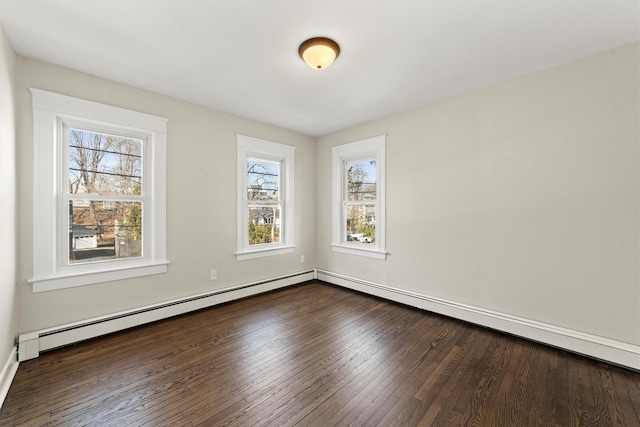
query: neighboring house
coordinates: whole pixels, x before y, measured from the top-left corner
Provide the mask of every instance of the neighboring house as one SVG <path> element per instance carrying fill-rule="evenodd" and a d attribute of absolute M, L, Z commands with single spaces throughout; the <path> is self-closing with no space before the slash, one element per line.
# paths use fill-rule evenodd
<path fill-rule="evenodd" d="M 79 225 L 73 225 L 72 236 L 73 248 L 74 250 L 98 248 L 97 239 L 97 231 L 94 229 Z"/>

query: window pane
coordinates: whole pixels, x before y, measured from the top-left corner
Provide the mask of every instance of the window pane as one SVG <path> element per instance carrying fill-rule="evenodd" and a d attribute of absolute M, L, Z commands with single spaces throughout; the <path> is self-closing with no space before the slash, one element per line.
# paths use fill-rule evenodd
<path fill-rule="evenodd" d="M 361 205 L 363 204 L 346 204 L 345 208 L 346 228 L 346 242 L 353 242 L 368 243 L 370 244 L 375 242 L 375 205 L 371 204 Z"/>
<path fill-rule="evenodd" d="M 249 209 L 248 227 L 249 233 L 249 245 L 272 243 L 280 243 L 280 205 L 267 206 L 250 204 Z"/>
<path fill-rule="evenodd" d="M 376 160 L 366 160 L 368 161 L 350 162 L 346 162 L 347 186 L 347 200 L 352 201 L 370 200 L 375 201 L 377 196 L 376 191 Z"/>
<path fill-rule="evenodd" d="M 280 183 L 279 179 L 280 175 L 280 163 L 269 162 L 259 159 L 249 158 L 247 166 L 247 200 L 278 200 Z"/>
<path fill-rule="evenodd" d="M 68 129 L 69 155 L 69 193 L 76 194 L 123 195 L 141 195 L 142 187 L 142 140 L 115 136 L 75 129 Z"/>
<path fill-rule="evenodd" d="M 93 200 L 74 200 L 69 202 L 69 263 L 73 264 L 121 258 L 132 258 L 142 256 L 142 202 L 120 202 Z"/>

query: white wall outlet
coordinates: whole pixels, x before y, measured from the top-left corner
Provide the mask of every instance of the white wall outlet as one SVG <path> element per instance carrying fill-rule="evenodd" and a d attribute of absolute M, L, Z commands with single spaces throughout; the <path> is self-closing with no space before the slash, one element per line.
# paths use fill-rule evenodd
<path fill-rule="evenodd" d="M 217 279 L 217 270 L 213 269 L 211 270 L 210 271 L 210 280 L 212 281 Z"/>
<path fill-rule="evenodd" d="M 305 257 L 306 256 L 302 255 L 300 257 L 300 262 L 303 263 L 305 262 Z"/>

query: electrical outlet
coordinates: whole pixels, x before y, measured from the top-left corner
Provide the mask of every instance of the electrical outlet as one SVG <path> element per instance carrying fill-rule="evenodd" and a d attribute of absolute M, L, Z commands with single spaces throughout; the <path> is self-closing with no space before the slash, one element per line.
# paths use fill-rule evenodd
<path fill-rule="evenodd" d="M 213 269 L 211 270 L 210 271 L 210 280 L 212 281 L 217 279 L 217 270 Z"/>
<path fill-rule="evenodd" d="M 301 263 L 304 263 L 305 261 L 305 256 L 303 255 L 301 255 L 300 260 Z"/>

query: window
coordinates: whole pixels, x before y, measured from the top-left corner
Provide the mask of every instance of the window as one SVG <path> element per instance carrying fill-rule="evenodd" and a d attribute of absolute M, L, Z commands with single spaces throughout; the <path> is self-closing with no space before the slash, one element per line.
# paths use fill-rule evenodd
<path fill-rule="evenodd" d="M 386 260 L 385 232 L 385 135 L 332 148 L 333 166 L 333 239 L 332 246 L 334 251 Z"/>
<path fill-rule="evenodd" d="M 34 292 L 65 288 L 166 272 L 165 223 L 165 183 L 166 119 L 32 88 L 34 120 L 34 276 L 32 280 Z"/>
<path fill-rule="evenodd" d="M 294 147 L 261 140 L 237 134 L 238 164 L 237 208 L 238 216 L 237 259 L 242 260 L 279 254 L 293 252 L 293 191 Z"/>
<path fill-rule="evenodd" d="M 89 263 L 101 260 L 110 260 L 142 257 L 142 212 L 148 198 L 142 191 L 143 139 L 110 135 L 99 132 L 76 128 L 64 125 L 63 130 L 65 141 L 65 165 L 68 172 L 68 191 L 64 192 L 64 200 L 62 204 L 68 206 L 69 214 L 68 227 L 69 239 L 62 239 L 63 246 L 67 246 L 62 252 L 63 264 Z"/>

